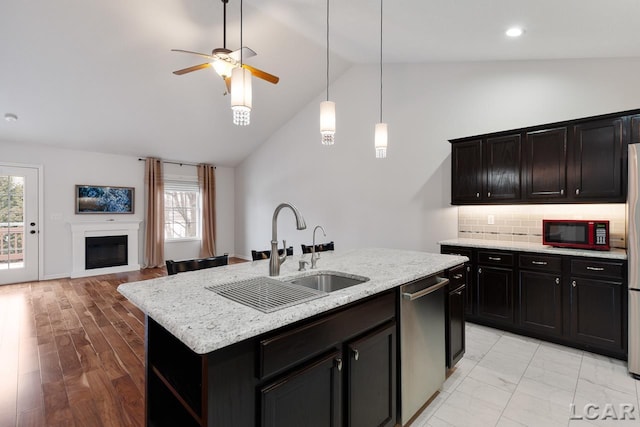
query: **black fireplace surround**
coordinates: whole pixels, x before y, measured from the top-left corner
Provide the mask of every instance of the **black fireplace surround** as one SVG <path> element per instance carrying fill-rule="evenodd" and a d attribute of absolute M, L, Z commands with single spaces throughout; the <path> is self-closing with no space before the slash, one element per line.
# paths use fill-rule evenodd
<path fill-rule="evenodd" d="M 128 265 L 128 235 L 120 235 L 118 236 L 85 237 L 85 269 L 92 269 Z"/>

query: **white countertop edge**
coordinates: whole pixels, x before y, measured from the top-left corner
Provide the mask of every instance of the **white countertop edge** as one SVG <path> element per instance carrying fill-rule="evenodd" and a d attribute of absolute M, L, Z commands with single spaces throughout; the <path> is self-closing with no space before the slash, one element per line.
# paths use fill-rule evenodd
<path fill-rule="evenodd" d="M 342 253 L 322 252 L 317 271 L 334 271 L 368 277 L 368 282 L 330 293 L 320 298 L 267 314 L 240 304 L 207 290 L 204 286 L 263 276 L 268 277 L 268 260 L 248 262 L 119 285 L 118 291 L 195 352 L 199 354 L 205 354 L 230 345 L 380 293 L 417 279 L 438 273 L 467 261 L 466 257 L 394 249 L 366 248 Z M 295 255 L 282 265 L 280 279 L 310 273 L 297 271 L 298 260 L 302 258 L 309 260 L 308 255 Z"/>
<path fill-rule="evenodd" d="M 528 252 L 534 252 L 552 254 L 575 256 L 598 258 L 627 260 L 627 253 L 625 249 L 613 248 L 609 251 L 604 251 L 564 248 L 558 248 L 535 243 L 503 241 L 461 238 L 438 241 L 439 245 L 459 246 L 475 248 L 482 248 Z"/>

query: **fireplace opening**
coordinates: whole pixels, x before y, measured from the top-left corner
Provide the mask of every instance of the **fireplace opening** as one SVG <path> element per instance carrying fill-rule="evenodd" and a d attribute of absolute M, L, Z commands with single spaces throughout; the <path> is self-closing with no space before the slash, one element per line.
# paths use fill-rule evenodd
<path fill-rule="evenodd" d="M 128 235 L 121 235 L 118 236 L 85 237 L 85 270 L 108 267 L 120 266 L 128 264 Z"/>

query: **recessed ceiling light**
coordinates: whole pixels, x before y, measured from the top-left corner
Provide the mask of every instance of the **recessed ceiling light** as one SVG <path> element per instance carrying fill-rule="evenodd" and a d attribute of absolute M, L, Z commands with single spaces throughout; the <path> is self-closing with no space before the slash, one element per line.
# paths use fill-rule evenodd
<path fill-rule="evenodd" d="M 6 113 L 4 116 L 5 120 L 8 122 L 14 122 L 18 120 L 18 116 L 12 113 Z"/>
<path fill-rule="evenodd" d="M 524 30 L 522 28 L 518 27 L 511 27 L 513 28 L 509 28 L 505 33 L 507 36 L 512 37 L 517 37 L 521 36 L 524 32 Z"/>

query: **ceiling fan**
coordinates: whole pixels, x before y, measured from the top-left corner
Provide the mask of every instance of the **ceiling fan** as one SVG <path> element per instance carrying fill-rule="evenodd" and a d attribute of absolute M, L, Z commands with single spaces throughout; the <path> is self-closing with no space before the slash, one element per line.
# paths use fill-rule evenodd
<path fill-rule="evenodd" d="M 244 63 L 244 59 L 257 55 L 252 49 L 246 47 L 233 51 L 226 48 L 226 6 L 229 0 L 221 0 L 223 4 L 223 47 L 213 49 L 211 55 L 207 54 L 179 49 L 172 49 L 172 51 L 192 54 L 207 58 L 209 61 L 205 63 L 174 71 L 172 74 L 181 75 L 202 69 L 212 67 L 222 78 L 225 82 L 227 90 L 226 94 L 231 92 L 231 73 L 234 68 L 241 67 L 250 71 L 253 76 L 260 78 L 274 84 L 278 83 L 279 77 L 273 75 Z"/>

